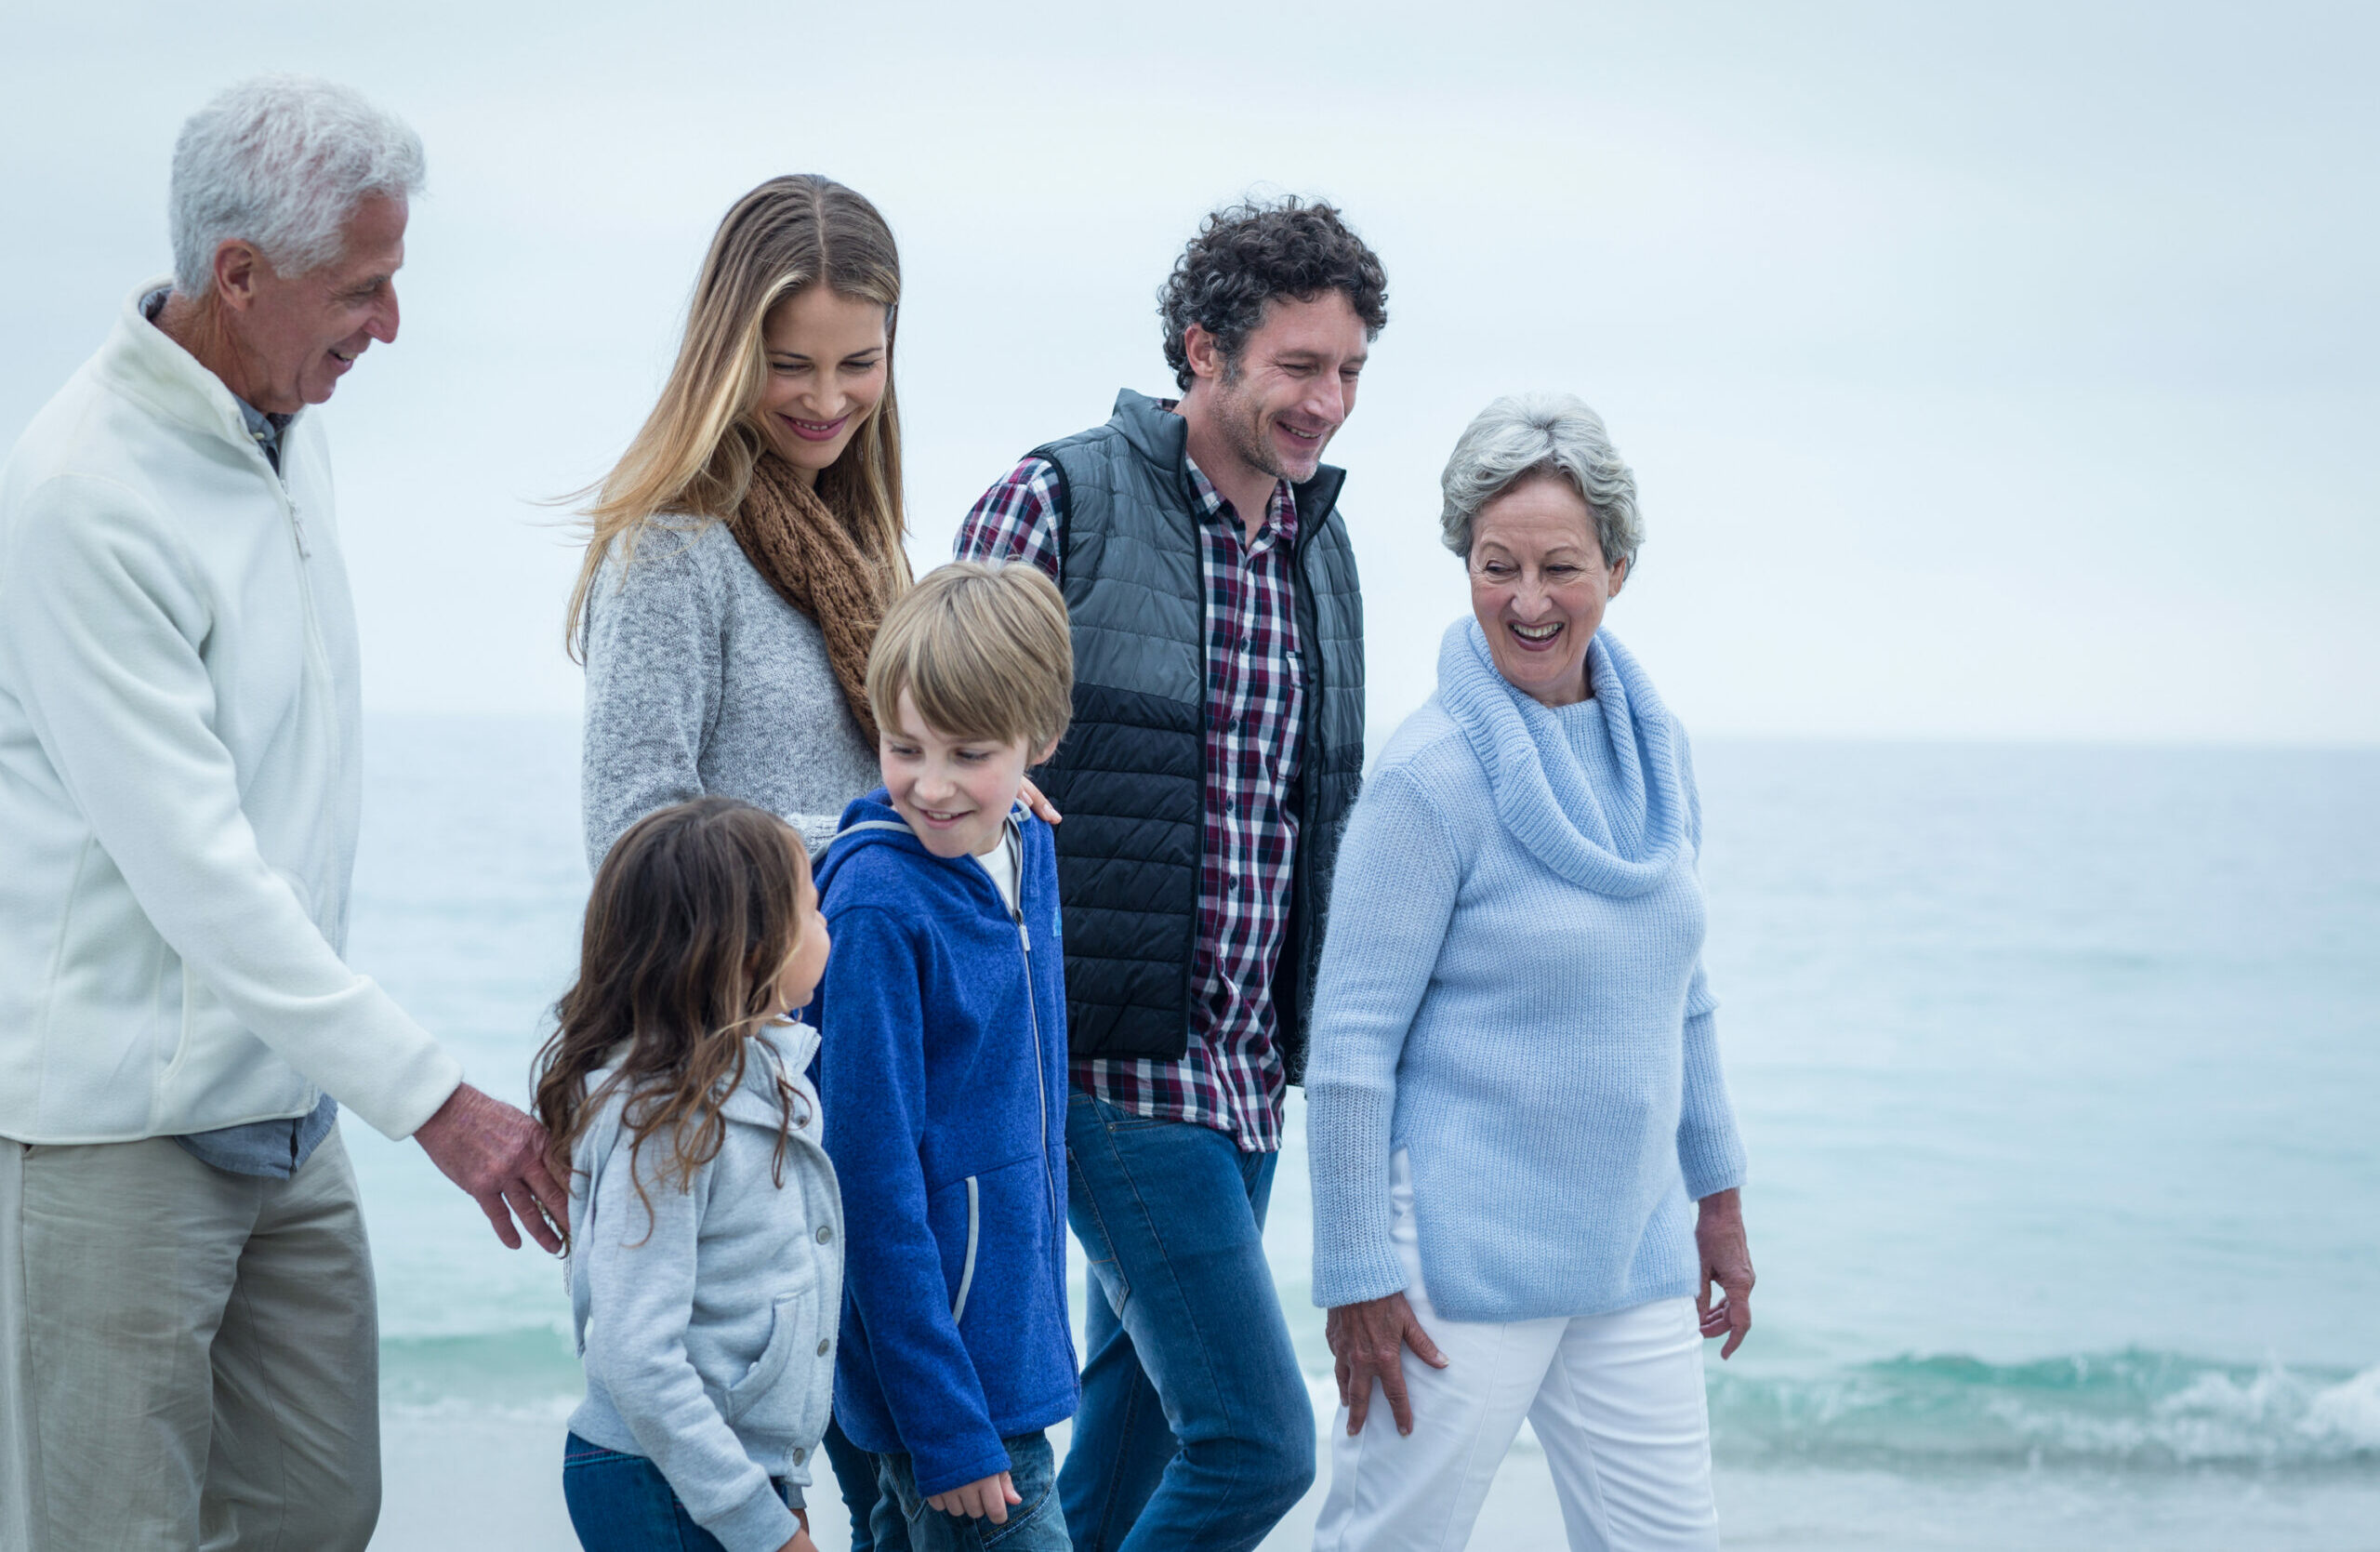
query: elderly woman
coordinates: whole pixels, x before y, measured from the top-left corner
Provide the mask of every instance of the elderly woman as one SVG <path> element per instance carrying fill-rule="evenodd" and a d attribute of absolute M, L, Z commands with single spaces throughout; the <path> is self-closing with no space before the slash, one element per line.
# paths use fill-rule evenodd
<path fill-rule="evenodd" d="M 1745 1163 L 1723 1077 L 1700 957 L 1706 913 L 1697 870 L 1701 818 L 1686 737 L 1635 658 L 1600 628 L 1642 539 L 1633 480 L 1592 409 L 1566 394 L 1499 399 L 1468 427 L 1443 474 L 1445 543 L 1467 562 L 1474 611 L 1444 635 L 1436 692 L 1384 749 L 1345 836 L 1318 991 L 1308 1086 L 1316 1303 L 1325 1307 L 1343 1410 L 1316 1549 L 1460 1548 L 1525 1415 L 1546 1451 L 1574 1549 L 1715 1547 L 1700 1338 L 1726 1333 L 1726 1358 L 1748 1332 L 1752 1278 L 1738 1198 Z"/>

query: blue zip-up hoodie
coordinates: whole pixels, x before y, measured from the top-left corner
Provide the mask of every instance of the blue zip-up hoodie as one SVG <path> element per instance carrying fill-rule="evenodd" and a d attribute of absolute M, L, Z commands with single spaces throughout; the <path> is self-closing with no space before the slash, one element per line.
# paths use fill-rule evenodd
<path fill-rule="evenodd" d="M 938 858 L 919 842 L 880 789 L 851 804 L 815 877 L 834 945 L 811 1019 L 823 1032 L 821 1067 L 826 1148 L 841 1182 L 847 1232 L 844 1334 L 837 1369 L 835 1414 L 847 1435 L 866 1451 L 912 1455 L 919 1493 L 931 1496 L 1010 1468 L 1003 1438 L 1035 1431 L 1073 1415 L 1078 1383 L 1066 1302 L 1064 1134 L 1067 1044 L 1054 852 L 1048 826 L 1017 808 L 1019 916 L 1012 919 L 987 873 L 972 857 Z"/>

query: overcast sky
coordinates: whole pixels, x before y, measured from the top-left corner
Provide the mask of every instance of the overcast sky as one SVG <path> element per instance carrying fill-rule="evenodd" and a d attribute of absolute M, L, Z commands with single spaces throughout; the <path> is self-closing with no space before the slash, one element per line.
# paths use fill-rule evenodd
<path fill-rule="evenodd" d="M 1435 545 L 1436 472 L 1464 422 L 1500 391 L 1560 387 L 1597 405 L 1639 476 L 1650 537 L 1610 621 L 1699 733 L 2373 744 L 2380 729 L 2380 7 L 2347 5 L 938 6 L 660 5 L 286 7 L 243 20 L 189 6 L 0 2 L 0 435 L 13 434 L 99 341 L 135 285 L 166 268 L 165 182 L 178 122 L 222 85 L 260 70 L 302 69 L 353 83 L 411 120 L 428 143 L 431 190 L 414 208 L 398 344 L 373 350 L 327 408 L 366 652 L 366 704 L 382 710 L 575 710 L 580 676 L 562 653 L 562 610 L 577 558 L 564 514 L 536 504 L 600 477 L 651 405 L 709 231 L 734 197 L 767 175 L 818 170 L 859 187 L 893 222 L 907 270 L 899 352 L 914 552 L 939 560 L 971 500 L 1029 445 L 1104 419 L 1117 387 L 1165 390 L 1153 292 L 1203 211 L 1250 189 L 1334 199 L 1385 260 L 1392 316 L 1331 458 L 1352 471 L 1343 506 L 1366 578 L 1376 736 L 1427 695 L 1440 626 L 1466 607 L 1460 565 Z"/>

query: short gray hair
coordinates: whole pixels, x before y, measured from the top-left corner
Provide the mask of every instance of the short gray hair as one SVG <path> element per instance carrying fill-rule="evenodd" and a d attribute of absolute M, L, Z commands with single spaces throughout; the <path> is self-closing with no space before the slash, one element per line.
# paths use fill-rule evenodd
<path fill-rule="evenodd" d="M 305 75 L 259 76 L 227 89 L 188 118 L 175 144 L 168 218 L 178 291 L 199 298 L 212 290 L 214 256 L 223 242 L 235 239 L 252 243 L 274 268 L 285 273 L 304 273 L 338 258 L 343 227 L 362 200 L 375 193 L 407 199 L 420 188 L 426 172 L 422 144 L 411 127 L 348 87 Z"/>
<path fill-rule="evenodd" d="M 1620 458 L 1600 416 L 1581 400 L 1571 394 L 1539 391 L 1500 397 L 1476 416 L 1461 436 L 1441 477 L 1443 542 L 1457 555 L 1468 559 L 1476 514 L 1492 500 L 1529 478 L 1553 475 L 1567 482 L 1588 507 L 1606 566 L 1632 564 L 1644 537 L 1633 471 Z"/>

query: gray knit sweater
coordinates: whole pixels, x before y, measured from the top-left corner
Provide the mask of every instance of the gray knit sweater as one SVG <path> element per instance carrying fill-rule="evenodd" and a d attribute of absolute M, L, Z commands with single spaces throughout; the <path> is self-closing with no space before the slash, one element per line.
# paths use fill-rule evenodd
<path fill-rule="evenodd" d="M 597 866 L 623 829 L 654 808 L 705 795 L 734 796 L 781 815 L 799 830 L 814 856 L 832 835 L 846 803 L 879 784 L 878 758 L 848 710 L 816 623 L 789 606 L 755 569 L 723 523 L 656 519 L 641 537 L 623 577 L 617 542 L 588 591 L 585 643 L 587 683 L 581 788 L 589 867 Z"/>

